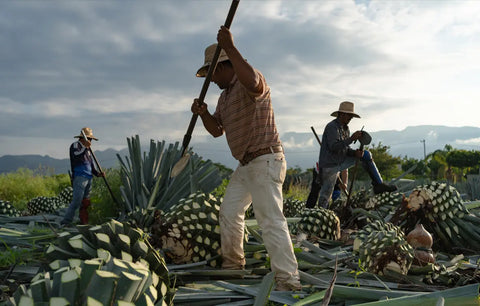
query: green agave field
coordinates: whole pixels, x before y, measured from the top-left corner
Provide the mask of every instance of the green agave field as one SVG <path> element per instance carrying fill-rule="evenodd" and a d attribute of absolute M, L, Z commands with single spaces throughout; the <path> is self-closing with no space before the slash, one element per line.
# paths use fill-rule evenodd
<path fill-rule="evenodd" d="M 359 190 L 352 195 L 347 206 L 345 196 L 337 200 L 328 208 L 307 209 L 304 202 L 292 197 L 284 197 L 284 207 L 300 271 L 302 290 L 295 292 L 276 291 L 268 255 L 252 209 L 246 211 L 245 254 L 247 262 L 245 270 L 231 271 L 222 270 L 218 215 L 221 204 L 222 174 L 217 166 L 193 154 L 186 168 L 176 176 L 171 175 L 172 167 L 181 156 L 179 145 L 151 141 L 149 151 L 142 153 L 139 136 L 128 139 L 129 157 L 117 156 L 121 166 L 121 200 L 115 204 L 117 215 L 110 220 L 97 224 L 60 228 L 62 214 L 71 199 L 72 191 L 69 186 L 54 197 L 36 197 L 29 200 L 24 211 L 19 211 L 9 202 L 0 200 L 0 239 L 1 243 L 0 272 L 1 305 L 321 305 L 445 305 L 479 305 L 480 220 L 477 202 L 464 202 L 455 188 L 444 183 L 433 182 L 397 192 L 373 196 L 371 190 Z"/>

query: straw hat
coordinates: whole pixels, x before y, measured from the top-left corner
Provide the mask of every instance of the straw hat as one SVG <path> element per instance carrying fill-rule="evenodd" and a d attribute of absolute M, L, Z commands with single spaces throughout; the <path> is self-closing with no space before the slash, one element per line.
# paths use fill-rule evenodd
<path fill-rule="evenodd" d="M 86 127 L 82 128 L 82 129 L 80 133 L 80 135 L 76 136 L 73 137 L 76 138 L 84 138 L 82 134 L 82 130 L 83 131 L 87 138 L 91 138 L 98 141 L 99 140 L 95 137 L 93 135 L 92 129 L 87 127 Z"/>
<path fill-rule="evenodd" d="M 205 77 L 212 62 L 217 46 L 216 43 L 209 46 L 205 49 L 205 56 L 204 65 L 199 69 L 198 70 L 196 74 L 197 77 Z M 226 53 L 222 48 L 219 56 L 217 62 L 218 63 L 229 60 L 229 59 Z"/>
<path fill-rule="evenodd" d="M 360 118 L 360 116 L 354 112 L 354 104 L 353 102 L 345 101 L 340 103 L 338 111 L 333 112 L 331 115 L 332 116 L 337 117 L 338 115 L 338 113 L 344 113 L 351 114 L 353 117 Z"/>

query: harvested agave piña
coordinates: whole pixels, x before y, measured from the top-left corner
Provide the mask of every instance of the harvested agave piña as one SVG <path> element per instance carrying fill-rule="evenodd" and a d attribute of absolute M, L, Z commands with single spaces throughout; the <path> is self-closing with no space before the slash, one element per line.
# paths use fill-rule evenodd
<path fill-rule="evenodd" d="M 291 197 L 285 197 L 283 200 L 283 213 L 286 218 L 294 217 L 298 217 L 300 214 L 305 208 L 305 202 L 296 199 Z M 250 219 L 255 218 L 253 207 L 253 203 L 252 205 L 250 205 L 245 213 L 245 217 L 246 219 Z"/>
<path fill-rule="evenodd" d="M 358 232 L 355 239 L 353 250 L 359 255 L 360 263 L 370 272 L 382 275 L 386 273 L 387 269 L 403 274 L 407 274 L 414 257 L 414 250 L 407 242 L 404 234 L 400 228 L 392 224 L 379 221 L 375 221 Z"/>
<path fill-rule="evenodd" d="M 141 230 L 130 226 L 130 225 L 113 220 L 103 224 L 94 226 L 86 225 L 81 225 L 77 226 L 78 232 L 72 232 L 66 231 L 59 233 L 57 240 L 48 246 L 46 253 L 47 258 L 53 261 L 57 260 L 61 260 L 65 261 L 75 259 L 80 259 L 85 260 L 97 257 L 101 254 L 106 260 L 109 258 L 115 258 L 134 263 L 143 263 L 154 273 L 168 286 L 169 285 L 168 270 L 164 259 L 157 250 L 152 247 L 148 240 L 148 235 Z"/>
<path fill-rule="evenodd" d="M 72 201 L 73 197 L 73 189 L 71 186 L 67 186 L 69 187 L 66 187 L 61 191 L 57 197 L 61 202 L 62 203 L 66 206 Z"/>
<path fill-rule="evenodd" d="M 475 252 L 480 251 L 480 218 L 470 214 L 465 207 L 458 191 L 452 186 L 445 183 L 433 182 L 432 183 L 419 186 L 415 188 L 409 196 L 406 204 L 396 212 L 394 219 L 396 224 L 400 225 L 405 232 L 410 232 L 417 224 L 421 223 L 427 231 L 433 234 L 435 243 L 432 248 L 452 252 Z"/>
<path fill-rule="evenodd" d="M 113 258 L 107 258 L 102 257 L 85 260 L 73 260 L 60 262 L 51 271 L 38 273 L 30 283 L 28 288 L 22 283 L 13 297 L 16 305 L 150 305 L 156 305 L 167 306 L 170 299 L 167 285 L 143 263 L 133 263 L 129 261 Z"/>
<path fill-rule="evenodd" d="M 62 201 L 61 201 L 56 197 L 50 197 L 41 196 L 31 199 L 27 204 L 27 210 L 28 214 L 33 215 L 35 215 L 44 213 L 51 214 L 49 213 L 54 213 L 57 209 L 63 205 Z"/>
<path fill-rule="evenodd" d="M 191 194 L 188 198 L 180 200 L 178 204 L 174 205 L 167 213 L 163 214 L 158 211 L 155 216 L 155 220 L 152 226 L 152 234 L 151 241 L 154 246 L 163 250 L 168 258 L 175 264 L 183 264 L 208 260 L 211 266 L 218 266 L 220 262 L 216 259 L 221 252 L 220 243 L 219 209 L 220 209 L 221 200 L 210 194 L 206 194 L 201 192 Z"/>
<path fill-rule="evenodd" d="M 321 208 L 315 208 L 311 209 L 306 209 L 301 213 L 299 217 L 301 218 L 298 223 L 298 233 L 305 233 L 309 237 L 313 236 L 324 239 L 334 240 L 338 240 L 340 237 L 340 221 L 333 211 L 327 209 Z"/>
<path fill-rule="evenodd" d="M 6 201 L 0 200 L 0 215 L 6 215 L 12 217 L 16 217 L 20 216 L 20 214 L 16 208 L 11 205 L 9 201 Z"/>
<path fill-rule="evenodd" d="M 301 201 L 294 198 L 288 197 L 289 198 L 284 198 L 283 205 L 283 210 L 284 216 L 288 218 L 292 217 L 296 217 L 300 215 L 304 210 L 306 205 L 304 201 Z"/>

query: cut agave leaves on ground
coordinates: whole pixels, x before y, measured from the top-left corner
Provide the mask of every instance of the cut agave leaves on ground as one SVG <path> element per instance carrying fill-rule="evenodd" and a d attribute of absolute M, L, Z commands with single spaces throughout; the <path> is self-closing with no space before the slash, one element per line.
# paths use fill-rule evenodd
<path fill-rule="evenodd" d="M 478 295 L 479 289 L 479 284 L 473 284 L 471 285 L 449 289 L 441 291 L 429 293 L 418 294 L 411 296 L 407 296 L 395 298 L 369 303 L 361 304 L 366 306 L 381 305 L 389 306 L 402 305 L 416 306 L 433 305 L 439 305 L 438 302 L 444 303 L 443 305 L 460 305 L 464 306 L 471 305 L 479 305 Z"/>
<path fill-rule="evenodd" d="M 244 246 L 246 262 L 245 270 L 234 272 L 220 269 L 221 260 L 218 221 L 218 212 L 222 198 L 206 193 L 189 191 L 197 184 L 183 175 L 196 169 L 191 164 L 169 183 L 184 181 L 183 191 L 166 188 L 167 194 L 163 194 L 161 181 L 153 181 L 154 189 L 141 187 L 144 192 L 138 199 L 138 204 L 146 204 L 148 208 L 137 209 L 127 222 L 112 221 L 94 226 L 79 226 L 60 230 L 52 225 L 59 216 L 52 215 L 4 218 L 0 215 L 0 222 L 5 221 L 7 226 L 0 225 L 1 249 L 5 255 L 14 250 L 27 249 L 43 251 L 43 268 L 39 269 L 40 262 L 19 262 L 2 267 L 0 278 L 16 289 L 13 300 L 28 303 L 63 303 L 77 300 L 80 293 L 82 302 L 93 304 L 111 303 L 121 305 L 143 304 L 174 305 L 243 305 L 266 304 L 271 306 L 320 304 L 327 302 L 324 294 L 334 278 L 330 304 L 369 304 L 414 305 L 417 299 L 424 305 L 440 303 L 464 305 L 477 302 L 480 279 L 478 272 L 480 257 L 473 250 L 480 245 L 480 219 L 474 212 L 479 209 L 476 203 L 462 203 L 456 191 L 444 183 L 422 185 L 411 202 L 403 202 L 403 196 L 398 193 L 373 197 L 366 192 L 355 198 L 353 222 L 361 231 L 350 228 L 336 241 L 338 232 L 329 232 L 328 223 L 335 223 L 329 212 L 320 213 L 310 222 L 319 230 L 316 235 L 293 233 L 296 223 L 287 218 L 300 270 L 302 287 L 302 292 L 286 292 L 274 291 L 273 275 L 270 268 L 270 260 L 261 236 L 262 232 L 255 219 L 247 219 Z M 428 221 L 433 229 L 436 262 L 420 267 L 406 259 L 411 252 L 404 243 L 406 232 L 412 221 Z M 164 255 L 172 249 L 153 246 L 153 241 L 163 243 L 161 237 L 178 238 L 184 249 L 192 252 L 192 262 L 175 264 Z M 188 196 L 169 207 L 169 211 L 151 215 L 158 208 L 152 204 L 161 202 L 188 190 Z M 147 171 L 125 174 L 142 176 L 162 173 L 160 164 L 152 162 L 161 153 L 158 147 L 152 151 L 153 160 L 141 162 L 154 168 Z M 140 228 L 133 224 L 149 224 L 153 219 L 158 227 L 158 235 Z M 162 157 L 172 165 L 177 159 L 173 149 L 171 155 Z M 365 246 L 353 248 L 352 243 L 357 237 Z M 392 270 L 393 262 L 404 267 L 399 273 Z M 373 271 L 367 268 L 379 266 L 379 257 L 387 264 Z M 460 244 L 471 246 L 472 250 L 457 248 Z M 99 293 L 93 289 L 103 285 L 106 289 Z M 394 258 L 383 257 L 384 253 L 395 254 Z M 209 253 L 205 247 L 210 245 L 215 252 Z M 328 240 L 322 233 L 331 233 Z M 111 290 L 114 282 L 119 289 Z M 161 227 L 168 220 L 169 227 Z M 86 288 L 78 292 L 72 288 Z M 449 244 L 452 249 L 441 249 Z M 336 276 L 334 269 L 338 257 Z M 397 214 L 392 208 L 400 208 Z M 166 170 L 167 180 L 171 173 Z M 398 252 L 396 245 L 404 251 Z M 384 224 L 387 219 L 392 225 Z M 24 285 L 18 286 L 19 279 Z M 367 239 L 372 232 L 376 234 Z"/>
<path fill-rule="evenodd" d="M 262 282 L 259 287 L 259 291 L 257 296 L 255 297 L 255 301 L 254 306 L 261 306 L 266 305 L 269 299 L 270 293 L 274 285 L 274 276 L 275 276 L 274 272 L 270 272 L 263 278 Z"/>

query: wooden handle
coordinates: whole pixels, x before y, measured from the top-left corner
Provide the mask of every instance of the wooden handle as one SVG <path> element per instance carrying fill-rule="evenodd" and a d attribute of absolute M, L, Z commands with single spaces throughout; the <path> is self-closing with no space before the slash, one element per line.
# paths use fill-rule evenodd
<path fill-rule="evenodd" d="M 206 76 L 198 99 L 200 104 L 204 103 L 204 99 L 206 95 L 213 73 L 216 67 L 219 56 L 221 51 L 221 47 L 217 43 L 217 45 L 212 61 L 210 65 Z M 182 156 L 184 155 L 187 148 L 191 139 L 192 134 L 198 118 L 198 114 L 193 114 L 186 133 L 183 140 L 182 145 Z M 240 0 L 232 0 L 232 2 L 224 25 L 226 28 L 230 28 L 234 16 Z"/>

